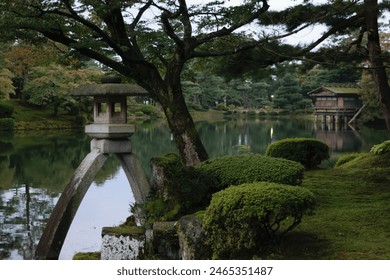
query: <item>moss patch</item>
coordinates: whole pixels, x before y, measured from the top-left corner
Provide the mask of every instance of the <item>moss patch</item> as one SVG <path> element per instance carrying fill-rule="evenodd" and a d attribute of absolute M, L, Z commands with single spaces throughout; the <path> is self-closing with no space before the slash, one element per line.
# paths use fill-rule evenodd
<path fill-rule="evenodd" d="M 99 260 L 101 259 L 101 255 L 100 252 L 80 252 L 76 254 L 75 254 L 73 258 L 73 260 Z"/>

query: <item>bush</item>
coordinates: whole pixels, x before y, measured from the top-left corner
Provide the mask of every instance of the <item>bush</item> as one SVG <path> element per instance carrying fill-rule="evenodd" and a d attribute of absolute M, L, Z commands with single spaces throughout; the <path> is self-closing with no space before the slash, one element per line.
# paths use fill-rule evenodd
<path fill-rule="evenodd" d="M 208 194 L 210 178 L 201 171 L 189 166 L 185 166 L 181 161 L 178 155 L 172 153 L 161 157 L 152 158 L 151 162 L 153 169 L 156 193 L 144 204 L 143 208 L 147 216 L 156 220 L 172 220 L 176 219 L 182 215 L 192 213 L 196 207 L 204 209 L 208 204 L 210 200 L 210 195 Z"/>
<path fill-rule="evenodd" d="M 157 107 L 156 107 L 152 105 L 143 105 L 140 109 L 141 112 L 146 115 L 151 117 L 152 118 L 157 118 L 159 117 L 159 113 Z"/>
<path fill-rule="evenodd" d="M 14 111 L 14 107 L 10 104 L 6 103 L 0 103 L 0 118 L 11 118 L 12 115 Z"/>
<path fill-rule="evenodd" d="M 335 167 L 338 167 L 347 163 L 361 156 L 361 154 L 357 153 L 350 153 L 342 155 L 338 158 L 338 159 L 335 165 Z"/>
<path fill-rule="evenodd" d="M 1 118 L 0 121 L 0 131 L 13 131 L 15 126 L 15 124 L 14 119 L 10 118 Z"/>
<path fill-rule="evenodd" d="M 248 111 L 247 114 L 247 118 L 250 119 L 255 119 L 256 117 L 256 111 Z"/>
<path fill-rule="evenodd" d="M 265 155 L 280 158 L 282 158 L 294 161 L 299 162 L 307 168 L 312 168 L 317 166 L 324 160 L 329 158 L 329 147 L 324 143 L 318 140 L 309 138 L 289 138 L 277 141 L 269 145 L 266 150 Z"/>
<path fill-rule="evenodd" d="M 381 155 L 390 152 L 390 140 L 388 140 L 380 144 L 375 145 L 371 148 L 370 152 L 377 155 Z"/>
<path fill-rule="evenodd" d="M 74 117 L 74 125 L 77 126 L 84 126 L 87 122 L 87 118 L 83 115 L 78 115 Z"/>
<path fill-rule="evenodd" d="M 226 156 L 208 160 L 197 165 L 196 168 L 209 174 L 215 187 L 219 190 L 227 187 L 231 185 L 237 185 L 245 183 L 257 182 L 262 181 L 279 183 L 293 185 L 298 185 L 302 182 L 304 168 L 301 164 L 291 161 L 283 159 L 279 159 L 260 155 L 248 154 L 243 155 L 233 156 Z"/>
<path fill-rule="evenodd" d="M 203 227 L 206 233 L 206 243 L 211 246 L 213 253 L 213 258 L 218 259 L 245 259 L 252 258 L 256 254 L 263 254 L 273 246 L 278 243 L 283 236 L 299 225 L 304 214 L 309 213 L 314 209 L 315 201 L 314 195 L 308 190 L 304 188 L 272 183 L 263 182 L 253 183 L 230 187 L 213 195 L 211 202 L 204 215 Z"/>

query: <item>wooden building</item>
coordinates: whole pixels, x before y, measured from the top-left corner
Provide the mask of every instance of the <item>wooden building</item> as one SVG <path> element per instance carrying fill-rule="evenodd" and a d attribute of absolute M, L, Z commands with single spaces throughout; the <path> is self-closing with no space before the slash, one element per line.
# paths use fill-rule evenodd
<path fill-rule="evenodd" d="M 350 119 L 354 117 L 362 106 L 362 103 L 359 98 L 360 87 L 355 84 L 326 84 L 308 93 L 308 95 L 312 98 L 315 111 L 316 120 L 320 117 L 323 123 L 328 121 L 332 123 L 336 122 L 337 123 L 343 121 L 347 123 Z"/>

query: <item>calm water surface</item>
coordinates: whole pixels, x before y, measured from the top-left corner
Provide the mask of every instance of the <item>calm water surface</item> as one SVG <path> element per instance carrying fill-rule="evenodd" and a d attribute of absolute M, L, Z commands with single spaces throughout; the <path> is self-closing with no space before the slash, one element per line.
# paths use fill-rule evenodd
<path fill-rule="evenodd" d="M 89 151 L 89 137 L 83 133 L 73 132 L 46 132 L 44 133 L 29 133 L 10 135 L 0 135 L 0 259 L 32 259 L 43 228 L 56 202 L 75 170 Z M 342 152 L 367 151 L 374 145 L 388 139 L 387 131 L 362 128 L 356 131 L 345 128 L 334 129 L 316 124 L 309 120 L 284 120 L 251 121 L 237 120 L 211 122 L 207 121 L 197 122 L 197 127 L 210 157 L 239 153 L 241 147 L 246 147 L 252 153 L 262 153 L 272 141 L 289 137 L 313 137 L 325 142 L 331 147 L 333 162 Z M 102 227 L 120 225 L 130 214 L 130 207 L 134 201 L 127 179 L 116 158 L 112 156 L 105 164 L 88 191 L 75 217 L 64 244 L 60 259 L 71 259 L 75 252 L 100 250 Z M 146 123 L 137 126 L 137 132 L 132 137 L 133 151 L 141 161 L 146 173 L 150 174 L 149 159 L 153 157 L 176 151 L 169 131 L 164 123 Z"/>

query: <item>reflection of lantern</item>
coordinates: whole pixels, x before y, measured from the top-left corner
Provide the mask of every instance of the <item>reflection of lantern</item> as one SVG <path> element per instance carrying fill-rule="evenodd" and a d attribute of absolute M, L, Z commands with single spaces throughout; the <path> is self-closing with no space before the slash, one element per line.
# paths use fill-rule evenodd
<path fill-rule="evenodd" d="M 120 84 L 121 80 L 120 77 L 106 77 L 102 79 L 102 84 L 93 84 L 83 85 L 75 89 L 71 94 L 74 96 L 94 96 L 94 123 L 86 126 L 84 131 L 93 138 L 126 138 L 131 136 L 135 131 L 135 126 L 127 124 L 127 96 L 146 96 L 148 95 L 147 91 L 138 85 L 130 84 Z"/>

